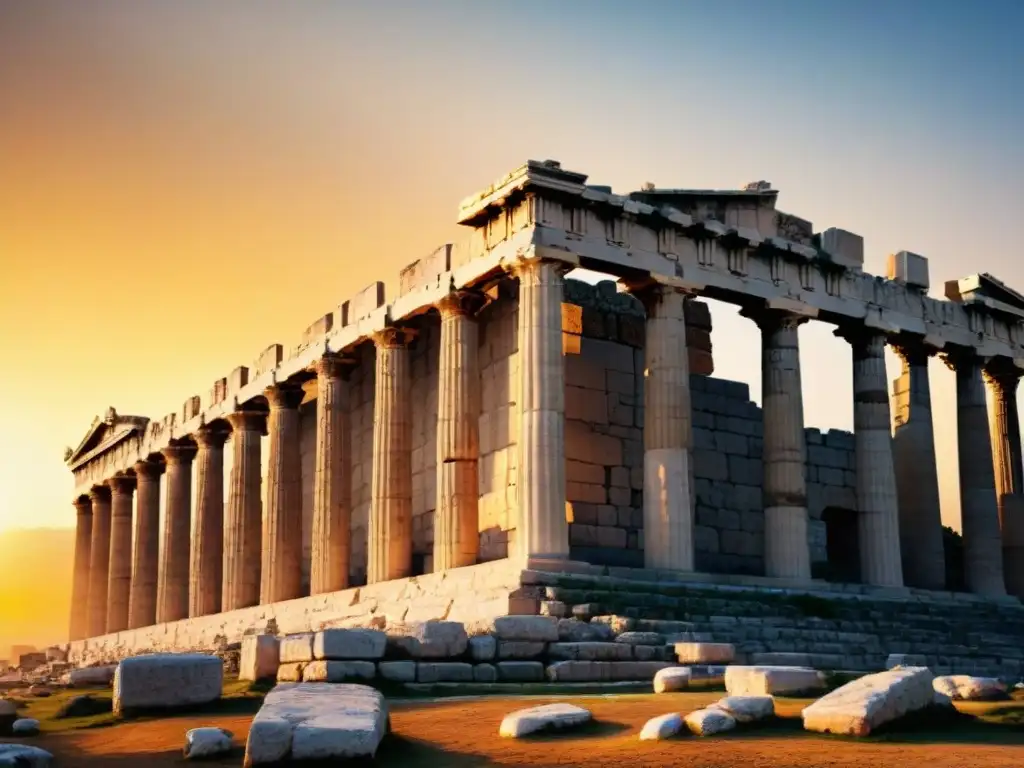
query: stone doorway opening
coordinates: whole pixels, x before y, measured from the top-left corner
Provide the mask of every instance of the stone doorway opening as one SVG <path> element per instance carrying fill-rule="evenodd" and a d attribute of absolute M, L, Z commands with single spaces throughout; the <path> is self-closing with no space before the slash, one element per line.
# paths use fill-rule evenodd
<path fill-rule="evenodd" d="M 827 581 L 841 583 L 860 583 L 860 568 L 857 511 L 839 507 L 826 507 L 821 514 L 826 527 L 826 543 L 827 565 L 824 576 Z"/>

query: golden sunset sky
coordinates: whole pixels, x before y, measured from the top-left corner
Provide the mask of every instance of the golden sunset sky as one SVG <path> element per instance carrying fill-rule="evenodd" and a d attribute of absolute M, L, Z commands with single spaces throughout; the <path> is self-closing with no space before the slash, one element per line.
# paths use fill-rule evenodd
<path fill-rule="evenodd" d="M 304 327 L 374 279 L 394 284 L 399 269 L 456 235 L 457 202 L 528 159 L 552 158 L 624 193 L 649 180 L 662 187 L 728 188 L 765 178 L 781 191 L 778 207 L 812 220 L 817 231 L 836 225 L 866 237 L 866 270 L 882 275 L 887 254 L 904 248 L 930 257 L 933 296 L 942 294 L 942 281 L 985 270 L 1024 290 L 1024 243 L 1021 239 L 1024 109 L 1019 5 L 992 1 L 973 9 L 942 3 L 708 2 L 302 2 L 0 2 L 0 424 L 0 529 L 72 526 L 72 477 L 62 462 L 63 447 L 77 445 L 94 417 L 112 405 L 121 413 L 160 418 L 275 341 L 293 345 Z M 852 427 L 850 348 L 821 323 L 801 329 L 806 425 Z M 726 305 L 713 304 L 716 375 L 746 381 L 760 400 L 759 342 L 756 328 Z M 944 520 L 957 526 L 954 377 L 936 360 L 931 367 Z"/>

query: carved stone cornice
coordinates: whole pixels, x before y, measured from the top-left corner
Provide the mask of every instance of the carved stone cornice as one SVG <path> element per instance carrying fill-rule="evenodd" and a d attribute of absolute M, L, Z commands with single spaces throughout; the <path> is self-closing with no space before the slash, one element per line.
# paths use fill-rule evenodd
<path fill-rule="evenodd" d="M 271 409 L 288 409 L 290 410 L 298 408 L 302 401 L 305 394 L 300 384 L 288 382 L 283 382 L 267 388 L 264 392 L 266 398 Z"/>
<path fill-rule="evenodd" d="M 436 306 L 442 317 L 458 316 L 475 317 L 490 301 L 485 294 L 471 290 L 458 290 L 450 293 L 437 302 Z"/>

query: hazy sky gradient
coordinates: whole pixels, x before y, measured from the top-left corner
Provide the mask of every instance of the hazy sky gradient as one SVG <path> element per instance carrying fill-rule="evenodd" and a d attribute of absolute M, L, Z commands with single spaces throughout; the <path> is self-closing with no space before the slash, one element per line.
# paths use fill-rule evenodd
<path fill-rule="evenodd" d="M 399 269 L 458 233 L 453 223 L 458 201 L 529 158 L 555 158 L 624 193 L 649 180 L 661 186 L 724 187 L 764 178 L 781 190 L 779 208 L 813 220 L 816 230 L 838 225 L 866 237 L 866 270 L 881 274 L 887 253 L 905 248 L 929 256 L 934 296 L 944 280 L 986 270 L 1024 291 L 1024 247 L 1018 233 L 1024 194 L 1024 2 L 873 2 L 473 2 L 60 2 L 0 0 L 0 390 L 5 438 L 0 444 L 0 528 L 73 525 L 70 474 L 61 462 L 62 448 L 79 442 L 94 416 L 111 404 L 123 413 L 162 417 L 273 342 L 294 343 L 305 326 L 375 278 L 393 283 Z M 850 348 L 821 323 L 801 329 L 806 423 L 848 429 L 852 423 Z M 718 375 L 748 381 L 761 399 L 756 327 L 716 303 L 713 338 Z M 931 367 L 945 520 L 957 523 L 954 378 L 937 360 Z"/>

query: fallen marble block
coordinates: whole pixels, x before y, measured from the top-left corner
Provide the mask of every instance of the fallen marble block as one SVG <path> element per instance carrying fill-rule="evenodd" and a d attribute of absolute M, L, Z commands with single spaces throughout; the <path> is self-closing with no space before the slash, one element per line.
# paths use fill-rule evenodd
<path fill-rule="evenodd" d="M 49 752 L 33 746 L 14 744 L 0 744 L 0 767 L 7 768 L 49 768 L 53 763 L 53 757 Z"/>
<path fill-rule="evenodd" d="M 682 664 L 729 664 L 735 657 L 735 649 L 732 644 L 722 643 L 678 642 L 674 647 L 678 661 Z"/>
<path fill-rule="evenodd" d="M 692 712 L 686 715 L 684 719 L 685 723 L 691 732 L 699 736 L 709 736 L 731 730 L 736 727 L 736 720 L 728 713 L 723 710 L 708 708 Z"/>
<path fill-rule="evenodd" d="M 264 765 L 287 760 L 304 760 L 373 757 L 388 728 L 388 710 L 383 696 L 373 688 L 364 685 L 320 683 L 287 683 L 277 685 L 266 697 L 261 708 L 252 721 L 246 746 L 244 766 Z"/>
<path fill-rule="evenodd" d="M 312 655 L 315 660 L 375 660 L 384 657 L 387 640 L 386 634 L 378 630 L 358 628 L 343 629 L 326 629 L 316 633 L 313 638 Z"/>
<path fill-rule="evenodd" d="M 774 716 L 774 699 L 769 695 L 730 695 L 712 704 L 709 708 L 723 711 L 732 716 L 737 723 L 750 723 L 769 718 Z"/>
<path fill-rule="evenodd" d="M 385 629 L 387 644 L 404 652 L 414 659 L 443 659 L 459 657 L 467 650 L 468 638 L 463 624 L 459 622 L 431 620 L 420 622 L 407 622 L 389 623 Z"/>
<path fill-rule="evenodd" d="M 731 695 L 783 695 L 824 690 L 826 686 L 825 676 L 820 671 L 804 667 L 766 666 L 730 666 L 725 668 L 724 679 L 726 690 Z"/>
<path fill-rule="evenodd" d="M 67 677 L 69 685 L 73 687 L 86 686 L 107 686 L 112 683 L 117 667 L 115 664 L 108 666 L 104 666 L 84 668 L 72 670 Z"/>
<path fill-rule="evenodd" d="M 688 667 L 668 667 L 657 672 L 653 680 L 654 693 L 662 693 L 680 691 L 688 689 L 692 670 Z"/>
<path fill-rule="evenodd" d="M 286 636 L 279 641 L 279 664 L 306 662 L 313 660 L 313 648 L 314 636 L 312 632 Z"/>
<path fill-rule="evenodd" d="M 562 729 L 578 726 L 590 721 L 592 716 L 588 710 L 566 703 L 556 703 L 515 711 L 505 716 L 499 728 L 499 735 L 503 737 L 516 738 L 546 729 Z"/>
<path fill-rule="evenodd" d="M 198 654 L 150 654 L 122 660 L 118 666 L 114 680 L 113 709 L 115 715 L 121 715 L 127 710 L 145 708 L 175 708 L 205 704 L 220 699 L 223 687 L 223 662 L 218 656 Z"/>
<path fill-rule="evenodd" d="M 933 675 L 926 667 L 905 667 L 865 676 L 844 685 L 803 709 L 803 723 L 806 730 L 828 733 L 864 736 L 880 726 L 905 715 L 932 705 L 934 700 Z"/>
<path fill-rule="evenodd" d="M 339 683 L 356 680 L 372 680 L 376 674 L 376 665 L 370 661 L 334 661 L 318 660 L 309 663 L 303 668 L 302 679 L 306 682 L 318 682 Z"/>
<path fill-rule="evenodd" d="M 1007 697 L 1007 687 L 999 678 L 983 677 L 978 677 L 967 675 L 949 675 L 934 678 L 933 685 L 935 692 L 953 701 L 981 701 L 1001 699 Z"/>
<path fill-rule="evenodd" d="M 275 679 L 280 661 L 279 656 L 279 641 L 274 635 L 248 635 L 243 637 L 241 645 L 238 679 L 249 681 Z"/>
<path fill-rule="evenodd" d="M 38 720 L 30 718 L 22 718 L 15 721 L 11 727 L 12 734 L 16 736 L 29 736 L 38 735 L 40 728 L 40 724 Z"/>
<path fill-rule="evenodd" d="M 669 738 L 678 734 L 684 724 L 682 716 L 678 713 L 671 713 L 653 718 L 647 721 L 642 728 L 639 737 L 640 741 L 653 740 L 661 740 Z"/>
<path fill-rule="evenodd" d="M 204 758 L 227 754 L 231 751 L 233 734 L 223 729 L 214 727 L 203 727 L 189 730 L 186 734 L 186 743 L 183 751 L 185 759 L 195 759 Z"/>

